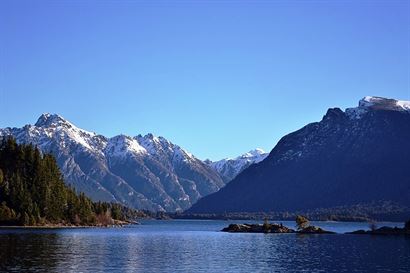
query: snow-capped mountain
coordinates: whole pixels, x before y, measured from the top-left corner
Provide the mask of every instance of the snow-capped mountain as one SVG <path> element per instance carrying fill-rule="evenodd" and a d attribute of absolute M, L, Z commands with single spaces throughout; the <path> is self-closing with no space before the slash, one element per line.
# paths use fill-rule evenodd
<path fill-rule="evenodd" d="M 140 209 L 174 211 L 182 210 L 189 207 L 200 198 L 216 191 L 226 184 L 215 170 L 180 147 L 161 137 L 157 137 L 150 134 L 143 136 L 139 135 L 134 137 L 120 135 L 110 138 L 78 128 L 74 125 L 57 114 L 43 114 L 34 125 L 27 125 L 22 128 L 10 128 L 0 129 L 0 137 L 10 135 L 16 138 L 18 143 L 31 143 L 39 147 L 42 152 L 50 152 L 55 156 L 67 183 L 73 185 L 78 191 L 82 191 L 95 200 L 111 201 L 118 202 Z"/>
<path fill-rule="evenodd" d="M 359 101 L 359 106 L 352 108 L 346 108 L 346 114 L 351 118 L 360 118 L 366 113 L 373 110 L 385 110 L 403 112 L 410 112 L 410 101 L 405 101 L 385 98 L 373 96 L 367 96 Z"/>
<path fill-rule="evenodd" d="M 359 107 L 349 108 L 344 111 L 339 108 L 330 108 L 320 122 L 311 123 L 300 129 L 283 137 L 265 160 L 246 169 L 239 174 L 221 190 L 198 201 L 188 212 L 193 213 L 256 212 L 267 211 L 302 211 L 360 204 L 372 204 L 373 202 L 386 201 L 398 204 L 405 207 L 410 207 L 410 102 L 376 97 L 366 97 L 359 101 Z"/>
<path fill-rule="evenodd" d="M 228 158 L 213 162 L 209 160 L 204 161 L 218 172 L 226 182 L 230 181 L 234 178 L 241 172 L 252 164 L 261 162 L 263 160 L 267 157 L 269 153 L 264 152 L 262 149 L 258 148 L 235 158 Z"/>

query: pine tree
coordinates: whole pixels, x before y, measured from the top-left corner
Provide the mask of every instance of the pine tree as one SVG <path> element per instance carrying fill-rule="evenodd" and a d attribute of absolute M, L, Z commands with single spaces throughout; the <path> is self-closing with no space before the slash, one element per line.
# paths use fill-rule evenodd
<path fill-rule="evenodd" d="M 25 226 L 31 225 L 30 224 L 30 218 L 28 214 L 26 213 L 28 212 L 24 212 L 22 215 L 21 220 L 21 224 Z"/>
<path fill-rule="evenodd" d="M 61 173 L 53 156 L 49 154 L 42 155 L 38 149 L 31 145 L 18 145 L 13 138 L 8 138 L 0 142 L 0 198 L 2 202 L 0 206 L 0 224 L 12 224 L 31 225 L 53 223 L 67 223 L 89 225 L 98 224 L 98 218 L 101 224 L 111 224 L 114 219 L 120 220 L 141 215 L 141 213 L 117 204 L 113 204 L 102 202 L 94 203 L 81 192 L 78 196 L 74 190 L 65 184 Z"/>

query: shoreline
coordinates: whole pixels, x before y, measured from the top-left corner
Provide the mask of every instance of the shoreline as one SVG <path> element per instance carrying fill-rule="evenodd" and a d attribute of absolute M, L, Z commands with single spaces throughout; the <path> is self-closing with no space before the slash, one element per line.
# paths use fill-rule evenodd
<path fill-rule="evenodd" d="M 10 225 L 12 226 L 4 225 L 0 225 L 0 229 L 72 229 L 93 228 L 119 228 L 130 225 L 137 225 L 140 223 L 138 222 L 130 222 L 123 221 L 108 225 L 70 225 L 56 224 L 36 225 L 32 226 L 28 226 Z"/>
<path fill-rule="evenodd" d="M 46 226 L 48 225 L 44 226 L 0 226 L 0 230 L 3 229 L 75 229 L 94 228 L 121 228 L 127 225 L 132 225 L 130 224 L 125 224 L 123 225 L 119 225 L 99 226 Z"/>
<path fill-rule="evenodd" d="M 0 229 L 74 229 L 87 228 L 100 227 L 104 227 L 102 226 L 50 226 L 46 225 L 44 226 L 0 226 Z M 120 227 L 119 225 L 118 227 Z"/>

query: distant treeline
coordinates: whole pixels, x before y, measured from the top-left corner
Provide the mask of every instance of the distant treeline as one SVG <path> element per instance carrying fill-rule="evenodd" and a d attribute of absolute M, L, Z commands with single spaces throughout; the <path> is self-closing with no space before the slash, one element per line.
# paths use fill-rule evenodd
<path fill-rule="evenodd" d="M 410 208 L 399 205 L 393 202 L 385 201 L 379 201 L 375 202 L 365 203 L 351 206 L 343 206 L 328 208 L 321 208 L 312 210 L 289 212 L 288 211 L 282 212 L 231 212 L 220 214 L 207 213 L 197 214 L 191 214 L 181 213 L 169 214 L 170 218 L 181 219 L 219 219 L 224 220 L 229 219 L 233 220 L 237 219 L 262 220 L 266 218 L 273 220 L 289 220 L 293 221 L 297 215 L 304 215 L 311 220 L 322 221 L 351 221 L 355 222 L 370 221 L 404 221 L 410 217 Z"/>
<path fill-rule="evenodd" d="M 41 154 L 37 148 L 31 145 L 20 145 L 12 138 L 0 140 L 0 225 L 87 225 L 111 225 L 117 222 L 146 216 L 143 212 L 137 211 L 118 204 L 102 202 L 93 202 L 83 194 L 78 194 L 64 183 L 63 178 L 54 158 L 51 154 Z"/>

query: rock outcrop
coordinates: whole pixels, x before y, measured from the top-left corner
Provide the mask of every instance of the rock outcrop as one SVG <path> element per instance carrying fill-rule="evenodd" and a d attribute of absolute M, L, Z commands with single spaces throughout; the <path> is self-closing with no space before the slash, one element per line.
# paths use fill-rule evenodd
<path fill-rule="evenodd" d="M 233 232 L 252 233 L 295 233 L 295 231 L 294 230 L 280 224 L 272 223 L 274 224 L 248 224 L 244 223 L 246 224 L 231 224 L 227 227 L 223 229 L 222 230 L 222 231 L 227 232 Z"/>
<path fill-rule="evenodd" d="M 322 229 L 322 228 L 314 226 L 309 226 L 305 228 L 298 231 L 297 232 L 297 233 L 304 234 L 335 234 L 335 232 L 327 231 Z"/>
<path fill-rule="evenodd" d="M 223 232 L 244 233 L 288 233 L 311 234 L 333 234 L 336 232 L 326 231 L 319 227 L 313 226 L 308 226 L 304 228 L 297 231 L 287 227 L 282 224 L 273 223 L 269 223 L 265 222 L 264 224 L 246 224 L 248 223 L 240 224 L 230 224 L 229 226 L 222 229 Z"/>

